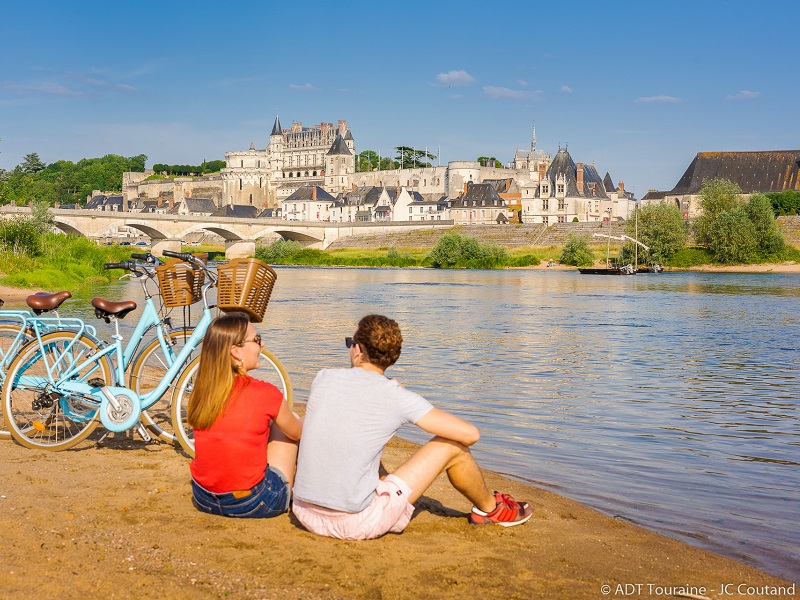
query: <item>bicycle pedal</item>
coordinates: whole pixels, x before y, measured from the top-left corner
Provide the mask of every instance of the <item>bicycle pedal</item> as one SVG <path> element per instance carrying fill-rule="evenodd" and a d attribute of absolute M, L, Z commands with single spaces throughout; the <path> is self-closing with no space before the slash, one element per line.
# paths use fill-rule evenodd
<path fill-rule="evenodd" d="M 103 378 L 92 378 L 87 381 L 88 384 L 93 387 L 100 388 L 105 387 L 106 384 Z"/>

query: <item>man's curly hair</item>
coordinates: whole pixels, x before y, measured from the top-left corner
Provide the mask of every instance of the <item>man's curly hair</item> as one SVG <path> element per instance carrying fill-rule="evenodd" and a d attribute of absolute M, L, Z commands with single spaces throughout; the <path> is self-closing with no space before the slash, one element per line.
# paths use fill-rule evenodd
<path fill-rule="evenodd" d="M 353 337 L 354 341 L 358 344 L 369 362 L 385 370 L 396 362 L 400 356 L 403 339 L 397 322 L 385 316 L 372 314 L 364 317 L 359 321 L 357 330 Z"/>

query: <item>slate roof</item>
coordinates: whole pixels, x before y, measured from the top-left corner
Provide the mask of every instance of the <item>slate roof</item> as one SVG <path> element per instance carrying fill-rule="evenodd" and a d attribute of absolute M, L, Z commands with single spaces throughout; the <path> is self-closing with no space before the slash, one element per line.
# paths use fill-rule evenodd
<path fill-rule="evenodd" d="M 664 192 L 666 191 L 649 190 L 646 194 L 642 199 L 642 201 L 650 201 L 663 200 L 668 192 Z"/>
<path fill-rule="evenodd" d="M 85 208 L 88 209 L 105 209 L 102 207 L 111 206 L 116 206 L 118 211 L 122 207 L 123 195 L 113 195 L 109 196 L 101 194 L 93 197 L 86 203 Z"/>
<path fill-rule="evenodd" d="M 319 186 L 306 185 L 299 188 L 283 201 L 314 201 L 313 192 L 316 187 L 316 201 L 325 202 L 334 202 L 336 198 Z"/>
<path fill-rule="evenodd" d="M 606 192 L 612 192 L 616 191 L 616 187 L 613 182 L 611 178 L 609 173 L 607 172 L 603 180 L 603 184 Z"/>
<path fill-rule="evenodd" d="M 344 155 L 349 156 L 353 153 L 350 151 L 340 133 L 338 133 L 331 147 L 327 153 L 328 156 L 337 155 Z"/>
<path fill-rule="evenodd" d="M 608 198 L 605 192 L 604 184 L 594 165 L 583 163 L 584 192 L 580 193 L 577 186 L 577 167 L 566 148 L 561 148 L 546 171 L 546 179 L 550 182 L 551 190 L 555 190 L 559 175 L 563 175 L 566 185 L 565 195 L 569 197 Z"/>
<path fill-rule="evenodd" d="M 270 135 L 281 135 L 282 131 L 279 119 L 277 115 L 276 116 L 276 117 L 274 125 L 272 131 Z"/>
<path fill-rule="evenodd" d="M 216 210 L 211 216 L 224 217 L 233 217 L 255 219 L 259 212 L 257 207 L 250 205 L 226 205 Z"/>
<path fill-rule="evenodd" d="M 272 207 L 273 208 L 265 208 L 262 212 L 258 214 L 258 218 L 279 218 L 281 214 L 281 209 Z"/>
<path fill-rule="evenodd" d="M 492 185 L 487 183 L 474 183 L 468 185 L 466 193 L 462 196 L 453 200 L 452 207 L 482 206 L 506 206 L 505 200 L 501 198 Z"/>
<path fill-rule="evenodd" d="M 213 214 L 217 209 L 213 199 L 207 198 L 197 198 L 187 197 L 182 200 L 185 202 L 188 213 L 193 214 Z"/>
<path fill-rule="evenodd" d="M 357 187 L 356 189 L 344 194 L 342 198 L 342 202 L 347 205 L 354 206 L 368 205 L 369 206 L 375 206 L 379 200 L 383 190 L 383 188 L 374 186 L 366 186 L 364 187 Z"/>
<path fill-rule="evenodd" d="M 704 182 L 710 179 L 721 178 L 729 180 L 738 185 L 744 193 L 758 192 L 763 193 L 791 190 L 800 190 L 800 150 L 781 151 L 721 152 L 699 152 L 676 185 L 669 193 L 679 195 L 698 194 Z"/>
<path fill-rule="evenodd" d="M 351 130 L 348 128 L 344 138 L 345 141 L 354 141 L 354 139 L 352 135 Z"/>
<path fill-rule="evenodd" d="M 518 191 L 514 182 L 513 178 L 505 178 L 501 179 L 484 179 L 483 182 L 491 185 L 499 194 L 506 193 L 515 193 Z"/>

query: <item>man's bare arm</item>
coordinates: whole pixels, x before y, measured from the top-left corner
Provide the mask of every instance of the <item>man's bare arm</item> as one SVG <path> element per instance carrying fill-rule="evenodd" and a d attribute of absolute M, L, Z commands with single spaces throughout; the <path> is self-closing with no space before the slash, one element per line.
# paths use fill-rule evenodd
<path fill-rule="evenodd" d="M 480 433 L 477 427 L 454 415 L 438 409 L 433 408 L 420 419 L 415 424 L 429 433 L 458 442 L 466 446 L 470 446 L 476 443 L 480 437 Z"/>

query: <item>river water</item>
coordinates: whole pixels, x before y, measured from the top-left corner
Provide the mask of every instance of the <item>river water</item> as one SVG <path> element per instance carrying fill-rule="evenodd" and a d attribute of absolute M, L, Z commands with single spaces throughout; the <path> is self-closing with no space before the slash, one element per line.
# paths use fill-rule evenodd
<path fill-rule="evenodd" d="M 588 276 L 564 271 L 471 271 L 281 268 L 265 321 L 256 327 L 291 374 L 297 403 L 305 401 L 313 376 L 319 368 L 347 366 L 348 356 L 343 337 L 351 335 L 360 316 L 377 311 L 399 320 L 405 340 L 399 363 L 387 372 L 440 407 L 479 425 L 483 436 L 474 451 L 483 466 L 561 493 L 617 517 L 740 560 L 795 581 L 800 577 L 800 421 L 799 275 L 675 273 L 629 277 Z M 138 295 L 137 284 L 115 284 L 97 293 L 116 300 Z M 411 426 L 400 434 L 419 443 L 427 438 Z M 80 299 L 66 311 L 90 316 Z"/>

